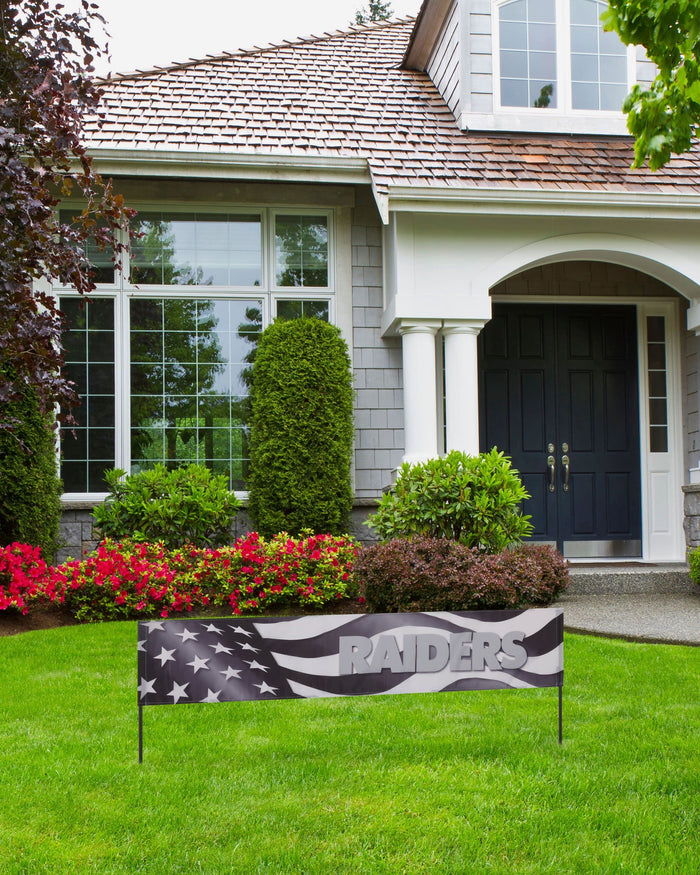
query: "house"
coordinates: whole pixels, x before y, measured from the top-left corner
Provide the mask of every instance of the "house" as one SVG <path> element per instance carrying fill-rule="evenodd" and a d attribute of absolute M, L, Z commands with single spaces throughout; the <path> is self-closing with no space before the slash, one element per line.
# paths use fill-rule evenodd
<path fill-rule="evenodd" d="M 355 495 L 359 514 L 375 503 L 402 460 L 420 460 L 457 448 L 471 453 L 496 445 L 511 455 L 527 486 L 537 539 L 558 543 L 566 557 L 678 562 L 700 537 L 700 438 L 698 419 L 698 332 L 700 328 L 700 153 L 676 158 L 661 171 L 631 170 L 632 146 L 619 105 L 632 83 L 655 75 L 644 54 L 601 30 L 601 0 L 426 0 L 417 16 L 120 76 L 104 84 L 103 124 L 88 131 L 96 166 L 138 211 L 139 238 L 119 273 L 95 253 L 99 288 L 84 311 L 66 288 L 56 290 L 73 324 L 67 338 L 68 371 L 84 395 L 78 439 L 64 440 L 62 466 L 65 488 L 64 536 L 70 545 L 88 537 L 85 509 L 100 497 L 105 466 L 137 470 L 156 461 L 204 461 L 244 490 L 247 458 L 243 370 L 260 328 L 276 317 L 311 313 L 339 324 L 351 349 L 356 391 Z"/>

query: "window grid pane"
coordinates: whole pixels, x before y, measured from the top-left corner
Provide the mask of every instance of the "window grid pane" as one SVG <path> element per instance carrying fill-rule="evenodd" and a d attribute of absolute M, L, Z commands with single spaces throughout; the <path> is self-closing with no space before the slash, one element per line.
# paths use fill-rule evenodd
<path fill-rule="evenodd" d="M 243 489 L 248 463 L 248 375 L 254 351 L 262 326 L 262 300 L 214 300 L 178 298 L 131 302 L 131 448 L 133 473 L 152 467 L 159 462 L 169 467 L 195 462 L 227 475 L 231 489 Z"/>
<path fill-rule="evenodd" d="M 620 110 L 627 92 L 627 49 L 616 35 L 604 32 L 600 17 L 607 5 L 599 0 L 571 0 L 571 42 L 572 108 L 582 110 Z"/>
<path fill-rule="evenodd" d="M 499 13 L 500 30 L 501 102 L 502 106 L 549 108 L 557 108 L 556 82 L 557 78 L 556 33 L 554 0 L 516 0 L 501 7 Z"/>
<path fill-rule="evenodd" d="M 168 285 L 221 286 L 244 286 L 253 287 L 262 285 L 262 221 L 260 215 L 223 215 L 141 212 L 134 221 L 135 229 L 141 236 L 131 242 L 130 281 L 137 285 L 155 284 Z"/>
<path fill-rule="evenodd" d="M 668 452 L 668 404 L 665 335 L 665 316 L 647 316 L 647 348 L 649 397 L 650 449 L 651 453 Z"/>
<path fill-rule="evenodd" d="M 275 273 L 276 285 L 280 287 L 325 287 L 329 286 L 328 257 L 328 221 L 326 216 L 278 215 L 275 220 Z"/>
<path fill-rule="evenodd" d="M 63 336 L 65 360 L 64 375 L 75 384 L 81 403 L 73 412 L 78 424 L 75 429 L 75 438 L 68 428 L 62 433 L 60 471 L 65 491 L 70 493 L 103 492 L 108 491 L 103 472 L 115 466 L 115 411 L 114 300 L 97 298 L 86 301 L 75 298 L 65 297 L 59 299 L 59 307 L 67 317 L 67 328 Z"/>

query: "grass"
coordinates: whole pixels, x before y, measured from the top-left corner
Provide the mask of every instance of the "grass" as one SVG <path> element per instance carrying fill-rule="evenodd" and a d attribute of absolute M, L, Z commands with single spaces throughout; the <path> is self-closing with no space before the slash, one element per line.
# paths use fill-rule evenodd
<path fill-rule="evenodd" d="M 564 745 L 557 745 L 557 690 L 512 691 L 145 708 L 144 764 L 137 764 L 136 650 L 134 622 L 32 632 L 0 640 L 0 868 L 4 875 L 99 873 L 210 873 L 392 873 L 698 873 L 700 808 L 699 703 L 700 648 L 646 645 L 567 634 L 565 644 Z"/>

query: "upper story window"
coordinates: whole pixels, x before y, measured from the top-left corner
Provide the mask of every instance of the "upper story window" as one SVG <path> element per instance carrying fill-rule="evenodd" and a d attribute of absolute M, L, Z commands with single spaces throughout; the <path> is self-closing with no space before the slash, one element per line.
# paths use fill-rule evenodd
<path fill-rule="evenodd" d="M 619 112 L 630 85 L 628 50 L 614 33 L 604 32 L 600 17 L 606 5 L 602 0 L 508 0 L 498 5 L 497 52 L 498 65 L 497 90 L 502 108 L 553 109 L 563 111 L 610 111 Z"/>

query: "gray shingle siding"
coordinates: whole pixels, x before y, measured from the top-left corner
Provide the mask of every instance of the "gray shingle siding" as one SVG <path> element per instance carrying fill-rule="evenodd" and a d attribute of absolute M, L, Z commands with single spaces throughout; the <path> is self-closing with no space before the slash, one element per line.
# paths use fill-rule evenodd
<path fill-rule="evenodd" d="M 352 245 L 353 307 L 353 347 L 355 398 L 355 493 L 357 499 L 370 499 L 380 497 L 383 488 L 391 483 L 393 470 L 400 464 L 404 451 L 402 400 L 402 366 L 400 338 L 382 339 L 380 327 L 383 305 L 382 238 L 381 222 L 369 193 L 358 190 L 351 235 Z"/>

